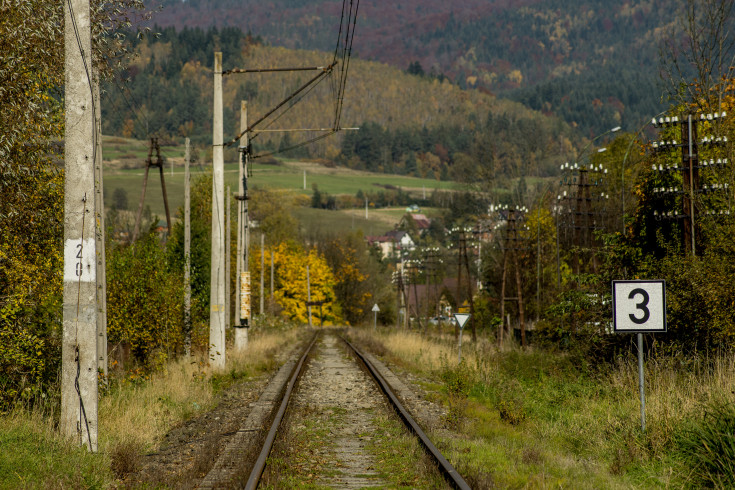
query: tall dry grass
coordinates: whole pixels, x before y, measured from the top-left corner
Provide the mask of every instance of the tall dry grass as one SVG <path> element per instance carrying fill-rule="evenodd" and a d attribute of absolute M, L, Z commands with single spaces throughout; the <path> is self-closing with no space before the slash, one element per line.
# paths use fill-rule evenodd
<path fill-rule="evenodd" d="M 455 368 L 459 363 L 459 347 L 458 340 L 452 335 L 436 335 L 428 337 L 413 331 L 396 331 L 380 332 L 377 337 L 388 349 L 393 361 L 406 367 L 419 366 L 429 372 L 436 372 L 444 368 Z M 462 338 L 462 360 L 466 365 L 477 366 L 483 352 L 486 352 L 494 348 L 485 340 L 480 338 L 476 343 L 472 341 L 470 336 L 465 334 Z M 375 335 L 366 330 L 358 330 L 350 335 L 361 336 L 370 336 Z"/>
<path fill-rule="evenodd" d="M 735 353 L 725 353 L 704 357 L 677 355 L 653 355 L 645 358 L 646 432 L 641 431 L 639 388 L 637 356 L 632 354 L 612 364 L 591 369 L 563 353 L 507 346 L 499 351 L 493 343 L 482 340 L 474 343 L 465 336 L 462 347 L 463 366 L 457 362 L 457 341 L 452 335 L 427 337 L 416 332 L 396 331 L 373 332 L 366 329 L 360 335 L 379 341 L 388 359 L 443 386 L 444 400 L 451 412 L 451 384 L 459 374 L 469 376 L 474 383 L 472 402 L 464 416 L 473 432 L 465 435 L 473 440 L 470 459 L 496 464 L 534 450 L 542 464 L 528 463 L 522 456 L 514 469 L 494 475 L 508 485 L 531 485 L 534 473 L 555 475 L 583 488 L 609 487 L 687 486 L 694 464 L 687 461 L 681 441 L 686 434 L 700 434 L 691 428 L 708 427 L 721 423 L 712 407 L 735 407 Z M 721 444 L 730 444 L 732 436 L 727 436 Z"/>
<path fill-rule="evenodd" d="M 171 362 L 160 372 L 153 374 L 149 380 L 125 381 L 119 382 L 111 388 L 109 393 L 102 397 L 99 404 L 99 421 L 100 449 L 105 451 L 121 445 L 131 445 L 141 448 L 153 448 L 174 425 L 210 407 L 215 399 L 214 381 L 218 378 L 241 379 L 274 369 L 277 365 L 276 353 L 286 350 L 288 345 L 295 344 L 298 334 L 297 330 L 257 331 L 251 332 L 247 349 L 240 353 L 228 353 L 226 371 L 219 373 L 212 372 L 200 358 L 181 359 Z"/>

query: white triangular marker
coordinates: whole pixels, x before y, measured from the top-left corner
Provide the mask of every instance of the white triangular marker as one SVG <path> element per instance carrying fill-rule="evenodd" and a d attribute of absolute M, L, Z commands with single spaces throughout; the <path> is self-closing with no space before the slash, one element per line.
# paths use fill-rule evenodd
<path fill-rule="evenodd" d="M 460 313 L 455 313 L 454 316 L 458 324 L 460 329 L 463 329 L 464 326 L 470 317 L 471 316 L 470 314 Z"/>

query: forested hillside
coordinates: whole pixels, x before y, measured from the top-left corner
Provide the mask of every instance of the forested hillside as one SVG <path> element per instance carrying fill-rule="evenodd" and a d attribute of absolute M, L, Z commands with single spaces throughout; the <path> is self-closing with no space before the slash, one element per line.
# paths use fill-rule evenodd
<path fill-rule="evenodd" d="M 426 177 L 476 180 L 481 165 L 495 177 L 513 177 L 527 173 L 549 173 L 561 159 L 574 157 L 574 130 L 560 120 L 526 108 L 520 104 L 474 90 L 463 90 L 447 80 L 412 75 L 384 64 L 353 59 L 350 65 L 341 123 L 342 127 L 360 127 L 359 131 L 342 132 L 303 149 L 296 156 L 309 156 L 356 168 Z M 211 145 L 212 60 L 216 45 L 223 53 L 224 69 L 314 66 L 329 64 L 333 54 L 265 46 L 236 28 L 217 30 L 158 28 L 161 36 L 148 40 L 130 39 L 138 56 L 125 75 L 129 81 L 108 84 L 103 101 L 104 133 L 142 138 L 152 134 L 171 141 L 188 136 L 203 149 Z M 234 138 L 239 130 L 240 100 L 248 100 L 248 116 L 251 123 L 312 77 L 310 72 L 271 74 L 232 74 L 224 77 L 225 141 Z M 323 128 L 332 126 L 335 112 L 335 95 L 331 78 L 320 84 L 296 104 L 288 104 L 287 111 L 267 128 Z M 256 154 L 283 148 L 309 137 L 309 133 L 261 133 L 254 136 L 253 143 Z"/>
<path fill-rule="evenodd" d="M 359 58 L 385 62 L 402 69 L 419 66 L 427 74 L 443 74 L 463 87 L 476 88 L 526 103 L 535 109 L 559 115 L 589 136 L 619 124 L 631 131 L 650 115 L 661 112 L 661 93 L 658 73 L 659 47 L 670 25 L 677 19 L 679 1 L 649 0 L 634 2 L 607 2 L 603 0 L 527 0 L 515 2 L 504 0 L 475 0 L 448 2 L 433 0 L 386 2 L 367 0 L 360 2 L 354 50 Z M 161 0 L 162 9 L 155 19 L 159 25 L 182 27 L 236 26 L 262 36 L 268 44 L 305 49 L 333 50 L 343 2 L 335 0 L 268 0 L 264 1 L 204 0 Z"/>

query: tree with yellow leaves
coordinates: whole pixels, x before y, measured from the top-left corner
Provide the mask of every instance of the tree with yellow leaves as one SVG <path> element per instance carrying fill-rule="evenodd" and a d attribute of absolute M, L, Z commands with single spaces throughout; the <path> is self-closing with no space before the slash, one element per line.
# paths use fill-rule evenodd
<path fill-rule="evenodd" d="M 312 307 L 312 321 L 316 324 L 333 325 L 342 322 L 341 310 L 334 291 L 336 281 L 333 273 L 323 256 L 315 248 L 305 252 L 302 246 L 293 241 L 282 242 L 266 251 L 266 257 L 273 253 L 275 273 L 274 299 L 282 309 L 283 315 L 293 321 L 308 323 L 307 292 L 307 278 L 306 267 L 309 266 L 310 293 L 312 302 L 323 302 L 322 307 Z M 254 278 L 260 276 L 261 249 L 253 247 L 250 256 L 250 270 Z M 253 287 L 253 305 L 259 301 L 259 291 Z"/>

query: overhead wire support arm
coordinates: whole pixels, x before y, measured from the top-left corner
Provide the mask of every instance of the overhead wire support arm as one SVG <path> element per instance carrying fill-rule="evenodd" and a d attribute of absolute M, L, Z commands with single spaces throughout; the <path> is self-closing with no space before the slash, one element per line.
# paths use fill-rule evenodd
<path fill-rule="evenodd" d="M 254 134 L 276 132 L 325 132 L 334 131 L 334 128 L 294 128 L 290 129 L 271 129 L 255 130 L 250 133 Z M 342 128 L 338 128 L 338 130 L 343 131 L 352 131 L 359 130 L 359 127 L 344 127 Z"/>
<path fill-rule="evenodd" d="M 250 69 L 244 69 L 236 68 L 228 70 L 223 71 L 222 75 L 236 74 L 255 73 L 283 72 L 308 71 L 318 71 L 316 70 L 325 71 L 331 69 L 331 66 L 318 66 L 314 67 L 305 67 L 283 68 Z"/>
<path fill-rule="evenodd" d="M 231 140 L 227 142 L 224 146 L 230 146 L 238 142 L 243 135 L 250 132 L 259 124 L 298 95 L 299 94 L 321 78 L 330 73 L 337 63 L 338 62 L 333 62 L 322 70 L 321 72 L 304 84 L 271 110 L 262 116 L 255 122 Z"/>

